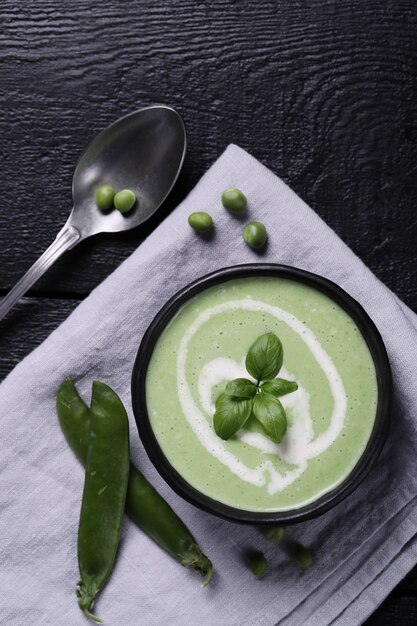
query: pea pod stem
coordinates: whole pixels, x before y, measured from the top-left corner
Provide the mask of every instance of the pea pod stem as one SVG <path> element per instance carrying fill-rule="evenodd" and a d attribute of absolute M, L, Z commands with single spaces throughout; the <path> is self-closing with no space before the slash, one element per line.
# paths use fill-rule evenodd
<path fill-rule="evenodd" d="M 87 607 L 93 608 L 94 604 L 94 599 L 86 598 L 81 599 L 82 597 L 80 590 L 81 581 L 79 581 L 76 591 L 76 594 L 79 599 L 80 604 L 80 599 L 83 606 L 80 605 L 80 607 L 83 612 L 88 618 L 97 623 L 103 623 L 103 620 L 95 615 L 89 611 Z"/>
<path fill-rule="evenodd" d="M 99 618 L 93 614 L 87 609 L 84 609 L 83 611 L 86 616 L 93 621 L 97 623 L 103 623 L 103 619 Z"/>
<path fill-rule="evenodd" d="M 130 463 L 129 476 L 126 495 L 125 510 L 133 522 L 154 541 L 185 567 L 191 567 L 204 578 L 203 587 L 209 583 L 212 575 L 212 565 L 210 560 L 205 556 L 192 535 L 186 526 L 169 505 L 132 463 Z M 90 417 L 90 410 L 86 404 L 79 395 L 73 381 L 68 378 L 60 386 L 57 396 L 57 412 L 62 431 L 69 445 L 81 463 L 85 465 L 87 455 L 88 437 Z"/>

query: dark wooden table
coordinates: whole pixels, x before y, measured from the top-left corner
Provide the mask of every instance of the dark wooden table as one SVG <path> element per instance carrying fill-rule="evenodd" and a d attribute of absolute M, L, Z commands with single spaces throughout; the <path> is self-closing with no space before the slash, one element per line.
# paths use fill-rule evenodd
<path fill-rule="evenodd" d="M 125 235 L 95 237 L 67 254 L 1 324 L 0 374 L 2 378 L 30 351 L 49 335 L 96 285 L 128 256 L 191 188 L 230 141 L 240 144 L 282 177 L 412 309 L 417 310 L 417 107 L 417 0 L 151 0 L 130 1 L 110 0 L 2 0 L 0 7 L 0 155 L 1 161 L 0 294 L 4 294 L 50 243 L 71 209 L 71 179 L 76 161 L 94 134 L 126 112 L 154 103 L 170 104 L 180 110 L 187 124 L 190 148 L 178 187 L 161 211 L 142 228 Z M 416 568 L 366 623 L 370 625 L 406 626 L 417 623 L 417 572 Z"/>

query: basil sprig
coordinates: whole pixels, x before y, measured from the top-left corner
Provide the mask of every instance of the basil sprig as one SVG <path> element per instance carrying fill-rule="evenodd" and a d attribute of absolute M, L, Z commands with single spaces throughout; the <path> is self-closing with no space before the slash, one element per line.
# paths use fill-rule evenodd
<path fill-rule="evenodd" d="M 258 338 L 251 346 L 246 357 L 246 368 L 249 374 L 257 381 L 256 383 L 246 378 L 238 378 L 228 382 L 225 390 L 216 400 L 213 424 L 216 434 L 224 440 L 228 439 L 242 428 L 251 415 L 255 417 L 269 438 L 276 443 L 281 443 L 287 431 L 287 420 L 285 410 L 278 398 L 299 389 L 297 383 L 276 377 L 282 366 L 283 360 L 283 348 L 280 340 L 274 333 L 266 333 Z"/>

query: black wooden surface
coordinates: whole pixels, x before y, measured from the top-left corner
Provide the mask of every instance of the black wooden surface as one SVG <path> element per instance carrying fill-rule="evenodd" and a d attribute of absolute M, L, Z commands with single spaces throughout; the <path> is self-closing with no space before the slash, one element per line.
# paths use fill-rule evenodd
<path fill-rule="evenodd" d="M 416 275 L 417 249 L 417 0 L 162 0 L 123 1 L 119 0 L 2 0 L 0 7 L 0 147 L 1 169 L 0 249 L 0 295 L 6 292 L 53 239 L 71 208 L 71 176 L 77 160 L 93 135 L 125 112 L 154 103 L 171 104 L 181 112 L 188 127 L 189 149 L 183 174 L 173 196 L 149 223 L 130 234 L 97 237 L 80 245 L 57 264 L 1 325 L 0 376 L 4 377 L 21 358 L 41 342 L 100 281 L 128 256 L 191 188 L 229 142 L 238 143 L 275 171 L 320 214 L 387 285 L 417 311 Z M 366 623 L 373 625 L 405 626 L 417 623 L 417 570 L 413 571 Z"/>

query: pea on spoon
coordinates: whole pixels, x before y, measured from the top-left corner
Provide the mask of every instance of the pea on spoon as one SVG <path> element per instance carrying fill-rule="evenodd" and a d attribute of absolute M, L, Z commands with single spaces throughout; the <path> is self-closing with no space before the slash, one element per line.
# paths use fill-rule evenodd
<path fill-rule="evenodd" d="M 10 309 L 61 255 L 81 241 L 95 234 L 105 232 L 118 232 L 131 229 L 143 223 L 158 209 L 171 190 L 177 179 L 184 160 L 186 148 L 186 133 L 184 124 L 179 114 L 172 108 L 165 106 L 150 106 L 136 111 L 119 119 L 103 131 L 92 141 L 76 166 L 72 183 L 73 209 L 66 223 L 54 241 L 3 299 L 0 303 L 0 320 L 4 318 Z M 137 198 L 134 209 L 124 214 L 116 210 L 106 214 L 98 209 L 95 198 L 96 189 L 104 182 L 118 189 L 130 188 Z"/>

